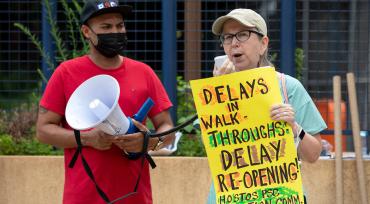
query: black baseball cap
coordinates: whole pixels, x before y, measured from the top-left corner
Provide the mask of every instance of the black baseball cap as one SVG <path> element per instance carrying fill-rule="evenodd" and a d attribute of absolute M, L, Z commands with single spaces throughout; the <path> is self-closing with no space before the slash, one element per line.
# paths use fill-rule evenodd
<path fill-rule="evenodd" d="M 85 3 L 80 16 L 80 20 L 82 24 L 86 24 L 86 23 L 90 18 L 104 14 L 111 13 L 120 13 L 124 19 L 131 13 L 132 7 L 127 5 L 122 5 L 120 6 L 117 0 L 85 0 Z"/>

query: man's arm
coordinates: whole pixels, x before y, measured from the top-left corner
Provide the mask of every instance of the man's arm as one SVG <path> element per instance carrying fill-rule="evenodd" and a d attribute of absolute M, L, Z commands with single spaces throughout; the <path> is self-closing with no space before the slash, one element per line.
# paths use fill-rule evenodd
<path fill-rule="evenodd" d="M 153 124 L 156 129 L 156 132 L 159 133 L 163 132 L 172 128 L 173 128 L 173 123 L 168 110 L 167 110 L 158 114 L 154 117 L 152 119 Z M 162 147 L 164 147 L 170 144 L 172 144 L 175 138 L 175 133 L 172 133 L 163 137 L 163 142 L 161 146 Z"/>
<path fill-rule="evenodd" d="M 73 131 L 65 129 L 60 126 L 62 120 L 62 116 L 54 112 L 48 110 L 40 105 L 39 109 L 38 116 L 36 127 L 37 138 L 40 142 L 52 145 L 61 148 L 72 148 L 77 146 L 75 140 Z"/>
<path fill-rule="evenodd" d="M 77 147 L 73 130 L 68 130 L 60 126 L 63 116 L 60 115 L 41 106 L 39 108 L 38 118 L 36 126 L 36 130 L 37 138 L 40 142 L 52 145 L 61 148 L 70 148 Z M 95 129 L 87 132 L 81 132 L 81 141 L 84 146 L 90 146 L 97 149 L 102 150 L 109 149 L 112 143 L 113 137 L 99 130 Z"/>

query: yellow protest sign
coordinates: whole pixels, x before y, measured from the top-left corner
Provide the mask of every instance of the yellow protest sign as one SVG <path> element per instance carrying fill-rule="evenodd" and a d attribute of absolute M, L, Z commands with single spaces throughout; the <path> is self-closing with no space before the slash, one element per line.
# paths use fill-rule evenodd
<path fill-rule="evenodd" d="M 303 197 L 301 176 L 294 139 L 291 127 L 285 121 L 273 121 L 270 117 L 270 107 L 274 104 L 282 103 L 282 98 L 280 92 L 277 75 L 273 67 L 263 67 L 211 78 L 190 81 L 192 91 L 196 107 L 204 143 L 215 187 L 217 203 L 246 203 L 250 204 L 273 203 L 303 203 Z"/>

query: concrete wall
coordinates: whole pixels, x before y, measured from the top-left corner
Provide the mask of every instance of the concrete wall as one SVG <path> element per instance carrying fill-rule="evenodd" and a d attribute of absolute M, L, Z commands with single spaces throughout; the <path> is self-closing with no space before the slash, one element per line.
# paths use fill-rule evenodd
<path fill-rule="evenodd" d="M 63 186 L 64 169 L 64 162 L 63 157 L 10 156 L 0 156 L 0 204 L 56 204 L 61 203 Z M 182 157 L 154 157 L 158 167 L 151 171 L 153 190 L 153 198 L 155 204 L 201 204 L 206 202 L 208 192 L 211 178 L 206 158 Z M 335 160 L 320 160 L 313 164 L 305 163 L 302 164 L 302 171 L 304 187 L 307 194 L 310 204 L 335 204 Z M 354 160 L 344 160 L 344 203 L 349 203 L 353 204 L 360 203 L 356 172 L 356 165 Z M 367 187 L 370 183 L 370 161 L 366 159 L 365 164 L 366 178 L 360 179 L 366 179 Z M 368 195 L 370 195 L 370 187 L 368 187 Z"/>

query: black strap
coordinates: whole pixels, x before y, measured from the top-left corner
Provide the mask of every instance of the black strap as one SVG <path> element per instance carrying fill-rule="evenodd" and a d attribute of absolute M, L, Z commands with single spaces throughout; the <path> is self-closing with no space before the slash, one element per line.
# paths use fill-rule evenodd
<path fill-rule="evenodd" d="M 149 140 L 152 134 L 150 133 L 152 132 L 146 131 L 140 131 L 143 135 L 144 136 L 143 147 L 141 152 L 148 161 L 152 169 L 156 168 L 156 165 L 153 159 L 148 153 L 147 149 L 148 149 Z"/>
<path fill-rule="evenodd" d="M 75 139 L 77 144 L 77 148 L 69 164 L 69 168 L 73 168 L 77 159 L 79 155 L 80 153 L 81 155 L 82 149 L 82 145 L 80 137 L 80 131 L 74 130 Z"/>
<path fill-rule="evenodd" d="M 166 131 L 160 133 L 156 133 L 154 134 L 150 133 L 150 137 L 159 137 L 164 136 L 177 131 L 185 127 L 191 123 L 197 118 L 197 114 L 196 114 L 194 115 L 193 115 L 190 119 L 179 125 Z"/>
<path fill-rule="evenodd" d="M 140 131 L 143 135 L 144 136 L 143 141 L 142 155 L 146 153 L 147 148 L 149 139 L 149 134 L 148 132 L 144 132 Z M 141 167 L 140 174 L 139 172 L 138 178 L 134 187 L 133 191 L 136 192 L 139 184 L 139 182 L 141 178 L 142 173 L 142 169 L 144 165 L 144 161 L 145 157 L 143 156 L 141 156 Z"/>
<path fill-rule="evenodd" d="M 303 129 L 304 128 L 302 128 L 299 134 L 299 137 L 301 141 L 302 141 L 306 133 L 305 132 Z"/>
<path fill-rule="evenodd" d="M 73 168 L 76 161 L 79 155 L 81 155 L 82 163 L 86 172 L 89 177 L 93 182 L 95 186 L 95 187 L 98 192 L 100 196 L 105 202 L 110 203 L 110 201 L 108 197 L 104 192 L 98 185 L 88 164 L 86 160 L 83 155 L 82 150 L 82 145 L 80 135 L 80 131 L 76 130 L 74 130 L 74 133 L 77 145 L 77 148 L 75 153 L 69 164 L 69 168 Z"/>

